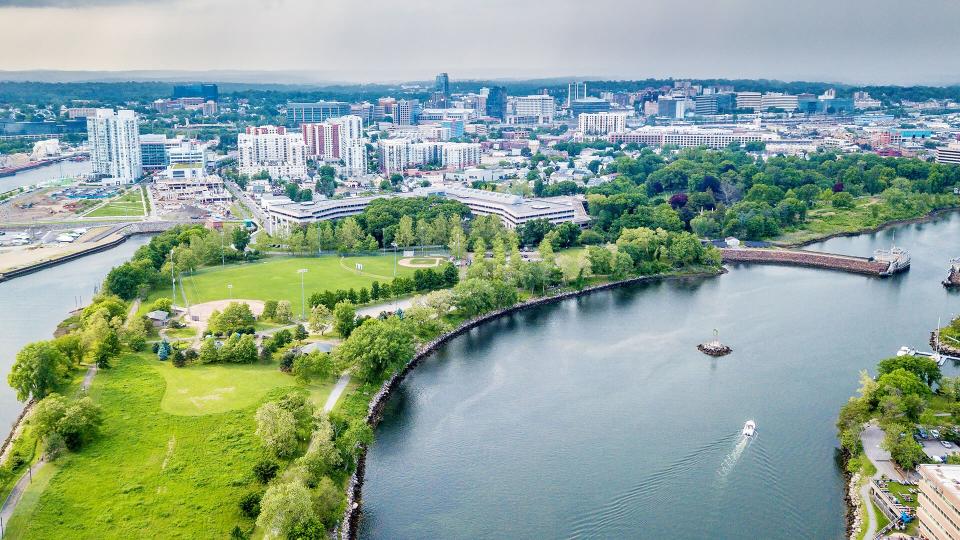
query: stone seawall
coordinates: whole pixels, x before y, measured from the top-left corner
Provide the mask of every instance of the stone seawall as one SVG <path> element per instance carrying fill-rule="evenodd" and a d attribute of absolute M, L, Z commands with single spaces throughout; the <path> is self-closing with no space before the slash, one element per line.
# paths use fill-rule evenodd
<path fill-rule="evenodd" d="M 386 404 L 393 392 L 410 372 L 424 359 L 431 355 L 440 346 L 480 325 L 506 315 L 510 315 L 533 307 L 550 304 L 596 292 L 638 283 L 672 279 L 714 277 L 722 274 L 726 271 L 722 269 L 714 273 L 707 272 L 685 275 L 670 275 L 644 276 L 595 286 L 575 291 L 564 292 L 551 296 L 533 299 L 465 321 L 454 329 L 421 346 L 406 365 L 383 383 L 380 389 L 370 400 L 366 420 L 369 425 L 375 428 L 381 419 Z M 347 505 L 339 533 L 339 537 L 344 540 L 356 539 L 358 522 L 361 510 L 361 495 L 365 471 L 366 447 L 360 449 L 356 470 L 350 479 L 347 488 Z"/>

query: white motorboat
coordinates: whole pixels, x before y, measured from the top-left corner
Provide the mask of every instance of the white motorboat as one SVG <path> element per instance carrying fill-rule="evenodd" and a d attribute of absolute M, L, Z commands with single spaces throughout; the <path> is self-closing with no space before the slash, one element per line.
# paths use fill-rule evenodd
<path fill-rule="evenodd" d="M 752 437 L 755 433 L 756 427 L 756 423 L 752 420 L 748 420 L 745 424 L 742 431 L 742 435 L 746 437 Z"/>

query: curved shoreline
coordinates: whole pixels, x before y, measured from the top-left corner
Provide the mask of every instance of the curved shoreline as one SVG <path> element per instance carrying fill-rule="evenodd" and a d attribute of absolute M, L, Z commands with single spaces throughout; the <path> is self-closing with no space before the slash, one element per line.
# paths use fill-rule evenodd
<path fill-rule="evenodd" d="M 772 244 L 778 247 L 789 248 L 799 248 L 826 241 L 834 238 L 858 236 L 864 234 L 873 234 L 888 228 L 905 225 L 919 223 L 923 223 L 931 221 L 937 217 L 954 212 L 960 211 L 960 205 L 933 210 L 924 215 L 914 218 L 890 221 L 877 226 L 862 229 L 854 231 L 844 231 L 832 233 L 807 240 L 796 242 L 783 242 L 771 241 Z"/>
<path fill-rule="evenodd" d="M 423 345 L 406 364 L 383 383 L 380 389 L 369 401 L 366 421 L 373 429 L 379 424 L 386 404 L 396 389 L 405 378 L 421 361 L 430 356 L 442 345 L 476 327 L 506 315 L 511 315 L 530 308 L 554 303 L 606 290 L 647 282 L 699 278 L 717 277 L 728 271 L 722 267 L 715 272 L 699 272 L 688 274 L 670 274 L 638 277 L 597 285 L 579 290 L 563 292 L 555 295 L 533 299 L 465 321 L 452 330 Z M 347 491 L 347 502 L 338 537 L 347 540 L 354 540 L 357 536 L 357 525 L 362 507 L 362 488 L 364 480 L 367 448 L 361 447 L 357 460 L 356 469 L 348 482 Z"/>

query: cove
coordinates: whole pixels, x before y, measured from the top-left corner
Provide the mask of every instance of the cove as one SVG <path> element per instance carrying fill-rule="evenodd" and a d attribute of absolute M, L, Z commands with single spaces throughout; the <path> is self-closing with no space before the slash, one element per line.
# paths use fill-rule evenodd
<path fill-rule="evenodd" d="M 857 385 L 857 373 L 906 345 L 923 346 L 937 319 L 960 311 L 960 297 L 940 287 L 949 258 L 960 255 L 960 215 L 952 213 L 928 223 L 912 224 L 865 235 L 832 239 L 808 248 L 864 256 L 895 241 L 913 253 L 913 267 L 906 273 L 886 280 L 819 270 L 773 266 L 728 266 L 730 273 L 716 278 L 653 282 L 611 290 L 524 311 L 487 323 L 443 345 L 405 379 L 387 405 L 367 456 L 360 533 L 361 538 L 609 538 L 613 537 L 836 538 L 844 537 L 844 479 L 834 460 L 836 413 Z M 696 344 L 710 338 L 715 327 L 735 353 L 717 360 L 698 353 Z M 748 445 L 738 444 L 740 428 L 751 417 L 758 422 L 758 438 Z M 956 375 L 960 369 L 947 364 L 945 374 Z"/>

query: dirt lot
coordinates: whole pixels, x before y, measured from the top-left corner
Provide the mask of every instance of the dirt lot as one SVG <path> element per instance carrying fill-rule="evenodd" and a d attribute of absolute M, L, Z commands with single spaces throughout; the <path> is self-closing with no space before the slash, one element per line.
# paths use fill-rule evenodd
<path fill-rule="evenodd" d="M 71 199 L 64 197 L 51 197 L 51 194 L 59 191 L 63 188 L 48 188 L 17 197 L 0 205 L 0 222 L 13 223 L 26 223 L 39 221 L 62 220 L 77 218 L 79 211 L 94 206 L 98 202 L 84 199 Z"/>

